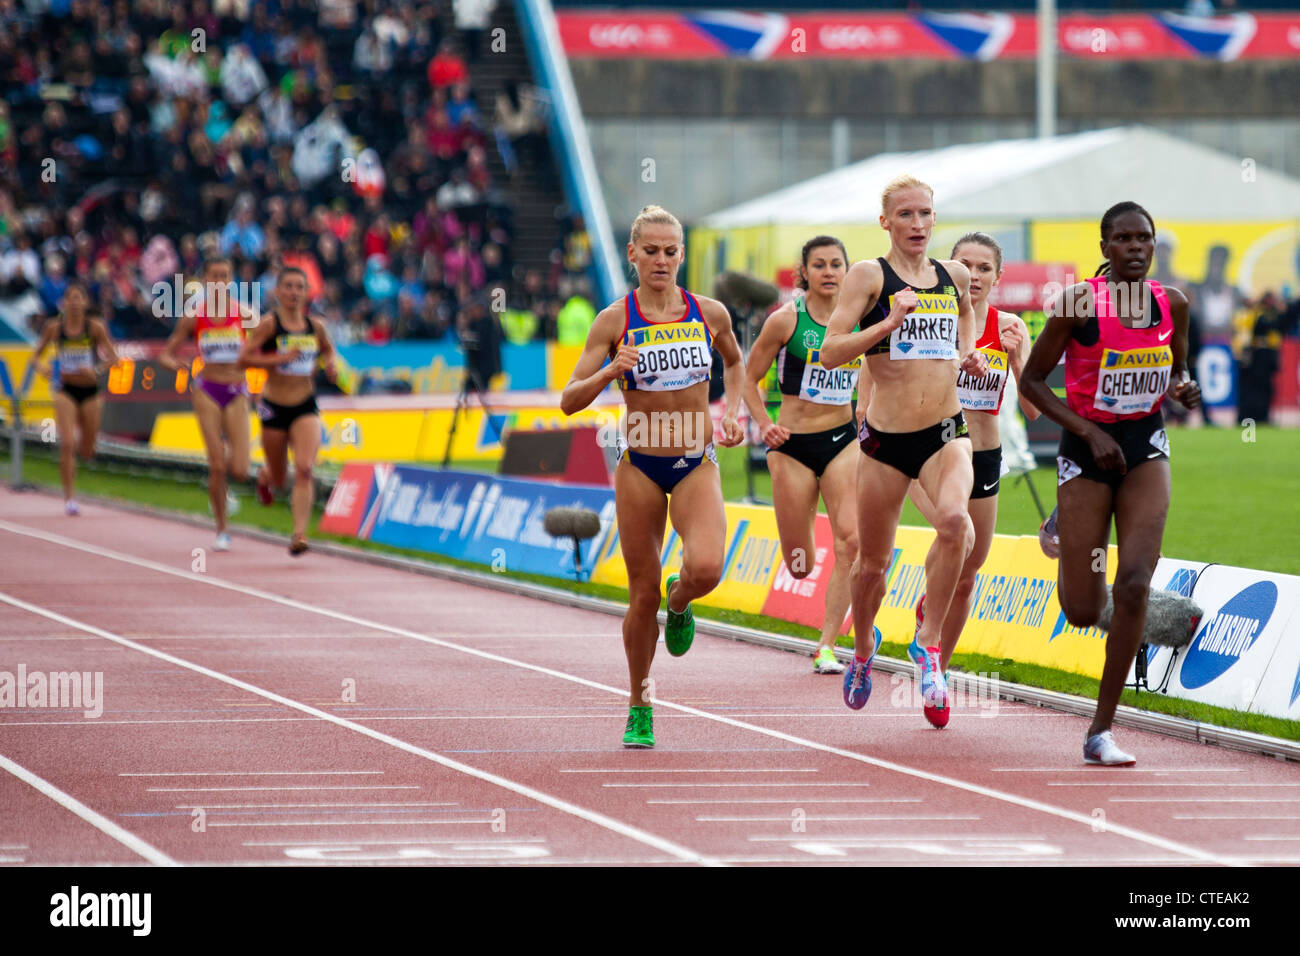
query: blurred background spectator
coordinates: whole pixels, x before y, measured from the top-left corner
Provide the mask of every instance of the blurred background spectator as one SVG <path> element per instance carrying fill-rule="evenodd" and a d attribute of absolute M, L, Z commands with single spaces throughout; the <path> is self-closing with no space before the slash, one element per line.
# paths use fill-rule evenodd
<path fill-rule="evenodd" d="M 560 207 L 551 269 L 523 269 L 515 265 L 513 209 L 491 173 L 494 150 L 511 176 L 523 165 L 554 185 L 544 99 L 517 78 L 485 104 L 475 93 L 474 65 L 490 48 L 494 0 L 110 0 L 0 0 L 0 317 L 31 333 L 54 311 L 62 290 L 73 276 L 87 282 L 93 302 L 117 338 L 163 338 L 175 317 L 153 315 L 154 284 L 195 278 L 206 256 L 231 255 L 238 283 L 266 307 L 278 267 L 292 263 L 307 271 L 315 312 L 341 344 L 405 339 L 459 341 L 467 334 L 489 354 L 503 340 L 532 342 L 587 322 L 591 252 L 582 222 Z"/>

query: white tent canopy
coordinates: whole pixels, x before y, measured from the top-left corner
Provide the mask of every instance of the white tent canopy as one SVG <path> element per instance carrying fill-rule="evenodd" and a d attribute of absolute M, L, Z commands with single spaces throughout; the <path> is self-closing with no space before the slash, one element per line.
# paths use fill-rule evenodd
<path fill-rule="evenodd" d="M 1126 127 L 1041 139 L 1008 140 L 919 151 L 881 154 L 704 217 L 695 226 L 718 229 L 780 224 L 828 224 L 878 221 L 882 188 L 898 174 L 911 174 L 934 187 L 936 208 L 945 221 L 1005 219 L 1091 219 L 1119 200 L 1136 199 L 1158 220 L 1234 221 L 1269 220 L 1296 215 L 1300 208 L 1300 180 L 1256 167 L 1251 160 L 1195 145 L 1149 127 Z"/>

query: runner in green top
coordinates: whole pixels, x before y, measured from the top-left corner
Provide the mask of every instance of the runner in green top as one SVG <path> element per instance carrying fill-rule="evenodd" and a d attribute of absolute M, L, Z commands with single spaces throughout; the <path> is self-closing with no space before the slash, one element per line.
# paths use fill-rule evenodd
<path fill-rule="evenodd" d="M 831 236 L 818 236 L 804 244 L 798 282 L 804 293 L 768 317 L 747 361 L 746 403 L 768 449 L 767 460 L 772 479 L 774 507 L 786 568 L 796 591 L 813 592 L 812 576 L 818 575 L 828 557 L 815 549 L 815 523 L 819 494 L 825 502 L 834 537 L 834 561 L 826 591 L 826 612 L 814 665 L 815 673 L 834 674 L 844 670 L 832 651 L 850 606 L 849 570 L 857 555 L 856 482 L 857 455 L 852 452 L 856 427 L 851 403 L 858 380 L 861 358 L 836 369 L 826 369 L 820 362 L 820 346 L 849 264 L 843 242 Z M 759 385 L 775 361 L 781 402 L 777 424 L 769 417 Z"/>

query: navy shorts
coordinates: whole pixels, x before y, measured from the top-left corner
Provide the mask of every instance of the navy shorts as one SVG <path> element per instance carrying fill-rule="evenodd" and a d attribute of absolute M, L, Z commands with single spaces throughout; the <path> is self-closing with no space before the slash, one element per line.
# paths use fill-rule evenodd
<path fill-rule="evenodd" d="M 628 449 L 625 453 L 630 463 L 658 485 L 666 494 L 670 494 L 676 485 L 707 459 L 716 466 L 717 462 L 714 445 L 710 442 L 699 456 L 660 456 L 646 454 Z"/>

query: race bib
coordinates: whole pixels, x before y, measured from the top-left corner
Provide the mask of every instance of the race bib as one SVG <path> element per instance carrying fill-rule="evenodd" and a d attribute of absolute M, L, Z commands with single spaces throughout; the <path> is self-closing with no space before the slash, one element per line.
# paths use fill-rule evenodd
<path fill-rule="evenodd" d="M 1094 405 L 1096 409 L 1119 415 L 1149 413 L 1158 403 L 1170 384 L 1172 365 L 1172 349 L 1167 346 L 1122 351 L 1110 349 L 1104 350 L 1099 366 Z"/>
<path fill-rule="evenodd" d="M 238 328 L 233 327 L 203 329 L 198 340 L 198 348 L 204 364 L 233 364 L 237 362 L 242 345 L 242 337 Z"/>
<path fill-rule="evenodd" d="M 901 325 L 890 333 L 890 358 L 894 360 L 929 359 L 949 360 L 958 358 L 957 341 L 958 302 L 954 295 L 923 292 L 917 296 L 918 302 L 916 309 L 905 317 Z"/>
<path fill-rule="evenodd" d="M 84 373 L 93 371 L 94 356 L 92 348 L 88 345 L 67 345 L 59 349 L 58 354 L 59 371 L 61 375 L 71 373 Z"/>
<path fill-rule="evenodd" d="M 978 349 L 987 357 L 988 369 L 983 377 L 974 377 L 959 368 L 957 379 L 958 396 L 962 407 L 968 410 L 992 412 L 999 408 L 1008 373 L 1008 357 L 1006 352 L 988 347 Z"/>
<path fill-rule="evenodd" d="M 300 376 L 313 376 L 318 354 L 318 347 L 315 334 L 305 333 L 294 333 L 277 336 L 277 350 L 282 354 L 297 350 L 301 353 L 296 359 L 279 367 L 280 374 Z"/>
<path fill-rule="evenodd" d="M 827 369 L 820 362 L 820 349 L 809 350 L 800 385 L 799 398 L 818 404 L 837 405 L 849 404 L 856 386 L 862 362 L 862 355 L 836 369 Z"/>
<path fill-rule="evenodd" d="M 638 363 L 630 373 L 637 389 L 658 391 L 677 390 L 708 380 L 712 367 L 712 356 L 704 324 L 699 322 L 667 323 L 659 327 L 645 327 L 631 330 L 628 334 L 629 343 L 638 349 Z"/>

